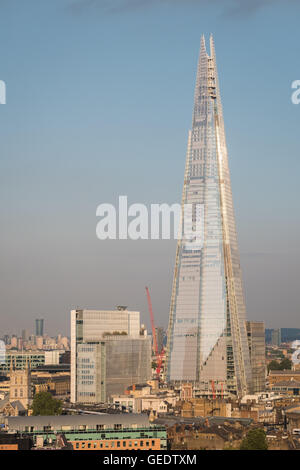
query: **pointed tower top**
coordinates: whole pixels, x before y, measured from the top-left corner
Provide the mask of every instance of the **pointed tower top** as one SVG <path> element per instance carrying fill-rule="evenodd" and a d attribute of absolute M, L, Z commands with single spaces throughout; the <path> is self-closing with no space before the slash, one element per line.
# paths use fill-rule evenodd
<path fill-rule="evenodd" d="M 215 56 L 215 52 L 214 41 L 212 33 L 210 36 L 210 55 L 213 59 Z"/>

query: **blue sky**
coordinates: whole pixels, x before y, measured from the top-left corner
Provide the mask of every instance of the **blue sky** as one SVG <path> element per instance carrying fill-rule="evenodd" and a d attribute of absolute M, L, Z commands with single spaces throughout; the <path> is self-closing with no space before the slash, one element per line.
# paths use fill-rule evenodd
<path fill-rule="evenodd" d="M 299 137 L 300 107 L 291 103 L 291 82 L 300 78 L 299 6 L 297 1 L 179 0 L 118 0 L 114 1 L 90 0 L 0 0 L 0 78 L 7 84 L 7 105 L 0 105 L 0 213 L 1 219 L 0 330 L 19 334 L 23 327 L 33 328 L 34 318 L 44 317 L 48 333 L 69 332 L 69 309 L 78 306 L 109 308 L 122 304 L 141 310 L 144 321 L 149 324 L 144 286 L 149 285 L 158 324 L 167 324 L 176 243 L 164 241 L 98 241 L 95 235 L 97 205 L 103 202 L 116 204 L 119 195 L 127 194 L 130 203 L 180 202 L 183 180 L 187 135 L 191 122 L 196 67 L 201 34 L 214 34 L 223 105 L 248 314 L 249 319 L 265 320 L 268 327 L 299 327 L 299 241 L 300 228 L 299 205 Z"/>

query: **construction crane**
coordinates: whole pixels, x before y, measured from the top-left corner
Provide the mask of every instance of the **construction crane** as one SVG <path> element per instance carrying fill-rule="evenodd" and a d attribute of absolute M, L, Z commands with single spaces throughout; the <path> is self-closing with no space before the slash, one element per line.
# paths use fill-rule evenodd
<path fill-rule="evenodd" d="M 159 353 L 156 335 L 153 312 L 151 299 L 150 294 L 148 287 L 145 287 L 147 295 L 148 307 L 150 315 L 152 332 L 153 342 L 153 347 L 156 358 L 157 366 L 156 371 L 156 375 L 158 379 L 160 378 L 160 374 L 162 363 L 162 355 Z"/>
<path fill-rule="evenodd" d="M 211 380 L 212 395 L 213 401 L 216 397 L 215 388 L 215 385 L 214 380 Z"/>

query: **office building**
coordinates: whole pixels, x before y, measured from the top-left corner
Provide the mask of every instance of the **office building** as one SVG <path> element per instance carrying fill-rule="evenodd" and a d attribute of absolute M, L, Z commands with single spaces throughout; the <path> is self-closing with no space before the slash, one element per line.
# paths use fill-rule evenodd
<path fill-rule="evenodd" d="M 24 410 L 27 410 L 31 402 L 32 395 L 31 386 L 31 372 L 29 366 L 28 361 L 23 369 L 15 369 L 12 361 L 11 360 L 10 373 L 10 388 L 9 401 L 13 402 L 17 401 L 23 406 Z"/>
<path fill-rule="evenodd" d="M 35 320 L 36 330 L 35 335 L 38 336 L 43 336 L 44 334 L 44 320 L 42 319 L 37 319 Z"/>
<path fill-rule="evenodd" d="M 155 330 L 156 334 L 156 338 L 158 350 L 158 351 L 160 354 L 164 347 L 164 335 L 165 337 L 164 329 L 161 327 L 156 327 Z"/>
<path fill-rule="evenodd" d="M 22 339 L 24 342 L 29 340 L 30 333 L 29 332 L 27 329 L 23 329 L 22 332 Z"/>
<path fill-rule="evenodd" d="M 246 313 L 236 231 L 222 109 L 213 39 L 210 37 L 210 55 L 206 52 L 205 40 L 202 36 L 196 84 L 192 129 L 189 134 L 182 202 L 183 210 L 187 207 L 187 216 L 190 210 L 190 217 L 183 225 L 187 225 L 186 236 L 178 240 L 170 309 L 166 363 L 167 367 L 166 378 L 168 382 L 181 384 L 185 382 L 192 382 L 199 391 L 210 388 L 213 381 L 217 393 L 229 393 L 241 396 L 252 391 L 252 378 L 246 327 Z"/>
<path fill-rule="evenodd" d="M 125 308 L 119 308 L 114 311 L 80 310 L 72 310 L 71 315 L 71 402 L 88 403 L 96 403 L 109 401 L 112 394 L 124 393 L 127 387 L 135 383 L 145 382 L 151 378 L 151 338 L 147 336 L 147 332 L 140 329 L 140 313 L 129 311 Z"/>
<path fill-rule="evenodd" d="M 274 346 L 280 346 L 281 344 L 281 329 L 273 329 L 271 333 L 271 344 Z"/>
<path fill-rule="evenodd" d="M 21 433 L 23 437 L 30 437 L 34 445 L 38 441 L 45 444 L 55 442 L 59 435 L 63 434 L 68 442 L 72 444 L 74 450 L 162 450 L 166 450 L 167 446 L 167 438 L 165 426 L 150 424 L 148 416 L 144 414 L 102 414 L 100 415 L 78 415 L 44 416 L 8 417 L 3 419 L 4 430 L 8 433 Z"/>
<path fill-rule="evenodd" d="M 251 366 L 252 367 L 253 393 L 265 391 L 266 385 L 266 356 L 265 333 L 265 327 L 264 322 L 247 321 L 247 332 Z"/>

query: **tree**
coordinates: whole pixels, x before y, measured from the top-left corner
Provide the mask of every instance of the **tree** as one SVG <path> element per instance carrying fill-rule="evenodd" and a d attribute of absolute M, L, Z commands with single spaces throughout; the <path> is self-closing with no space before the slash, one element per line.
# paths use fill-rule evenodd
<path fill-rule="evenodd" d="M 35 416 L 59 415 L 63 414 L 62 413 L 62 402 L 52 397 L 51 392 L 40 392 L 35 395 L 33 401 L 31 408 L 33 412 L 32 414 Z"/>
<path fill-rule="evenodd" d="M 268 370 L 280 370 L 280 366 L 279 362 L 275 361 L 277 360 L 272 360 L 268 365 Z"/>
<path fill-rule="evenodd" d="M 289 369 L 290 370 L 292 366 L 292 361 L 290 359 L 286 358 L 282 360 L 280 364 L 281 368 L 281 370 L 285 370 Z"/>
<path fill-rule="evenodd" d="M 280 363 L 274 360 L 270 362 L 268 366 L 268 370 L 290 370 L 292 365 L 292 361 L 287 358 L 283 358 Z"/>
<path fill-rule="evenodd" d="M 262 429 L 253 429 L 248 432 L 246 436 L 243 440 L 240 446 L 240 450 L 266 450 L 268 449 L 268 445 L 265 431 Z"/>

